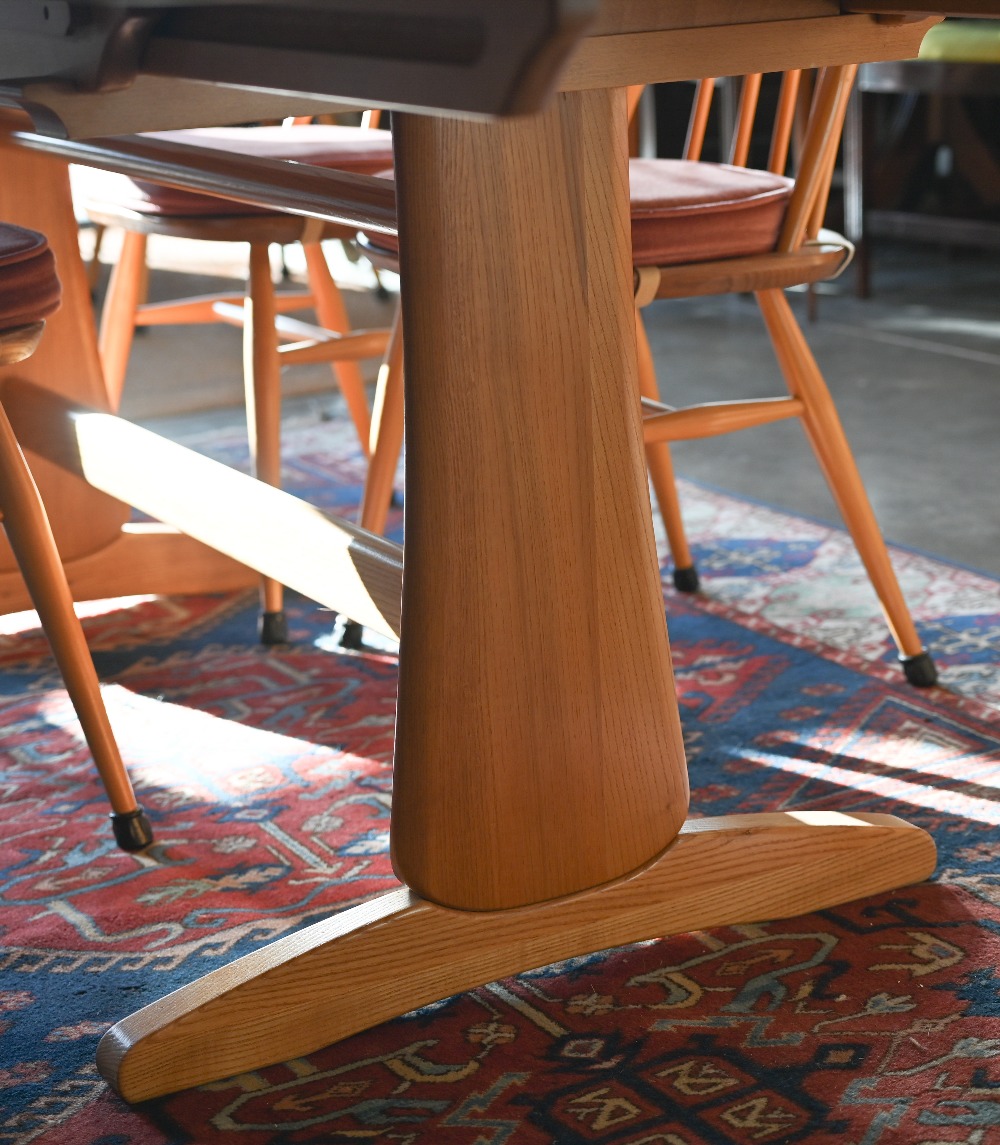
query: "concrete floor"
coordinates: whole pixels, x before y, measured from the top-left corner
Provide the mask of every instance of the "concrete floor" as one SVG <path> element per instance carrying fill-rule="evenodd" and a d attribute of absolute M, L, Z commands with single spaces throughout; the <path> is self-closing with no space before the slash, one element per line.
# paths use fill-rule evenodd
<path fill-rule="evenodd" d="M 1000 575 L 1000 255 L 967 251 L 951 257 L 933 247 L 884 246 L 875 255 L 872 300 L 854 299 L 850 269 L 839 283 L 823 284 L 817 321 L 806 325 L 807 336 L 831 388 L 886 538 Z M 645 312 L 664 399 L 675 406 L 706 399 L 766 396 L 783 392 L 753 298 L 743 296 L 656 303 Z M 195 410 L 222 423 L 241 417 L 240 337 L 232 328 L 151 330 L 136 341 L 123 413 L 182 434 L 185 422 L 159 419 Z M 782 423 L 722 438 L 676 445 L 676 469 L 683 476 L 816 518 L 838 521 L 838 515 L 797 423 Z M 233 282 L 242 272 L 242 253 L 232 247 L 198 254 L 201 279 L 190 282 L 181 271 L 192 252 L 188 243 L 184 250 L 166 249 L 155 255 L 150 294 L 159 298 L 180 290 L 192 293 Z M 367 272 L 342 261 L 338 269 L 356 281 L 349 300 L 356 326 L 387 324 L 392 302 L 378 302 L 365 288 Z M 326 366 L 287 372 L 290 409 L 305 403 L 334 406 Z M 793 294 L 793 306 L 804 315 L 805 296 Z"/>
<path fill-rule="evenodd" d="M 967 253 L 951 258 L 932 247 L 881 247 L 875 260 L 874 297 L 864 302 L 853 297 L 850 269 L 842 281 L 824 286 L 815 323 L 804 322 L 805 295 L 791 296 L 810 344 L 832 392 L 885 536 L 890 540 L 1000 574 L 1000 255 Z M 649 327 L 664 401 L 679 406 L 700 400 L 773 395 L 784 392 L 752 297 L 657 302 L 650 310 Z M 677 444 L 673 453 L 679 474 L 823 520 L 840 520 L 798 423 L 784 422 L 722 438 Z"/>

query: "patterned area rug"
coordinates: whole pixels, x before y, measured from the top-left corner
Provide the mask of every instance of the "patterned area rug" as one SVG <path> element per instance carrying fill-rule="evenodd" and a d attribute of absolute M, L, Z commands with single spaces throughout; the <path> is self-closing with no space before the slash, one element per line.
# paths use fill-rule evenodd
<path fill-rule="evenodd" d="M 158 840 L 148 854 L 126 856 L 111 845 L 106 806 L 70 707 L 30 614 L 0 619 L 0 928 L 0 1144 L 11 1145 L 266 1145 L 373 1141 L 423 1145 L 739 1145 L 801 1141 L 825 1145 L 987 1145 L 1000 1139 L 1000 583 L 916 553 L 895 552 L 898 569 L 943 674 L 940 688 L 919 692 L 903 684 L 871 593 L 849 544 L 838 530 L 689 485 L 683 496 L 706 591 L 693 599 L 664 589 L 692 780 L 692 815 L 807 808 L 894 812 L 931 830 L 942 856 L 933 882 L 802 918 L 677 936 L 564 962 L 453 997 L 310 1056 L 129 1109 L 109 1092 L 94 1069 L 95 1043 L 111 1022 L 237 956 L 395 885 L 387 856 L 396 665 L 392 650 L 352 655 L 331 645 L 332 616 L 306 601 L 292 600 L 292 644 L 265 652 L 254 643 L 256 594 L 209 598 L 112 600 L 82 609 L 114 722 Z M 305 420 L 289 430 L 286 484 L 341 512 L 357 501 L 362 467 L 339 427 Z M 239 441 L 194 441 L 239 464 Z"/>

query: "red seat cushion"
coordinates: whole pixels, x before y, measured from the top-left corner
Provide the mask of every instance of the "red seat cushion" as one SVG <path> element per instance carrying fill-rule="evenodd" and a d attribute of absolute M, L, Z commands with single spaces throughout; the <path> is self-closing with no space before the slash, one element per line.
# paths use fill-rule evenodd
<path fill-rule="evenodd" d="M 792 179 L 766 172 L 721 164 L 666 159 L 630 159 L 633 265 L 678 265 L 764 253 L 775 248 L 794 183 Z"/>
<path fill-rule="evenodd" d="M 291 161 L 360 174 L 375 174 L 393 162 L 391 134 L 386 131 L 345 126 L 297 125 L 292 127 L 206 128 L 148 133 L 150 138 L 238 153 L 252 157 Z M 266 210 L 199 193 L 161 186 L 112 172 L 89 171 L 73 183 L 85 203 L 103 203 L 143 214 L 170 216 L 224 216 L 273 213 Z"/>
<path fill-rule="evenodd" d="M 631 159 L 630 168 L 633 258 L 634 265 L 677 265 L 768 252 L 776 246 L 794 180 L 767 172 L 719 164 L 663 159 Z M 363 236 L 376 250 L 395 255 L 399 250 L 395 236 L 373 233 Z M 377 172 L 381 177 L 392 178 L 392 170 Z"/>
<path fill-rule="evenodd" d="M 53 256 L 45 237 L 37 232 L 5 224 L 0 224 L 0 330 L 30 325 L 41 321 L 58 308 L 61 293 Z"/>

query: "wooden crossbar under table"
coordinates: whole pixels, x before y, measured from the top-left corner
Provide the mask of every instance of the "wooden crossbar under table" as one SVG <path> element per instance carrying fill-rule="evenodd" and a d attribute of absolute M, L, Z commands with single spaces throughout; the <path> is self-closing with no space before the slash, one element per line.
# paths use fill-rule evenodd
<path fill-rule="evenodd" d="M 407 349 L 406 551 L 391 847 L 402 889 L 341 913 L 204 977 L 116 1024 L 100 1043 L 99 1069 L 126 1100 L 139 1100 L 301 1055 L 390 1017 L 487 980 L 595 949 L 696 928 L 794 915 L 926 878 L 934 867 L 934 845 L 925 833 L 889 816 L 822 813 L 743 815 L 685 822 L 689 793 L 653 537 L 637 404 L 623 83 L 914 55 L 928 22 L 844 13 L 834 0 L 722 0 L 695 6 L 668 0 L 608 0 L 563 73 L 563 89 L 539 114 L 492 122 L 400 114 L 394 124 Z M 254 544 L 202 531 L 197 542 L 168 528 L 142 540 L 124 526 L 133 489 L 192 529 L 176 490 L 163 492 L 112 462 L 86 467 L 100 440 L 153 455 L 108 413 L 61 162 L 9 144 L 3 148 L 0 217 L 48 231 L 59 256 L 67 298 L 30 370 L 18 370 L 24 425 L 36 435 L 38 466 L 73 580 L 87 593 L 223 588 L 249 580 Z M 345 583 L 328 586 L 326 604 L 358 590 L 357 537 L 346 539 Z M 101 98 L 89 96 L 76 133 L 101 134 Z M 368 553 L 389 596 L 398 553 Z M 49 94 L 67 123 L 76 104 L 65 92 Z M 0 600 L 20 606 L 9 574 L 0 581 Z M 119 570 L 123 545 L 133 554 L 127 573 Z M 128 129 L 143 126 L 136 106 Z"/>

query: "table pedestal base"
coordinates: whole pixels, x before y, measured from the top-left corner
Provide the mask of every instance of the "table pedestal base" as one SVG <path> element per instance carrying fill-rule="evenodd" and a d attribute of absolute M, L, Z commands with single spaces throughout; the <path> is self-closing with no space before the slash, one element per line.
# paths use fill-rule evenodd
<path fill-rule="evenodd" d="M 927 833 L 890 815 L 800 812 L 741 815 L 688 821 L 668 849 L 629 876 L 580 893 L 516 909 L 482 912 L 452 910 L 421 899 L 405 887 L 320 922 L 213 972 L 119 1022 L 103 1038 L 97 1055 L 100 1072 L 127 1101 L 140 1101 L 303 1055 L 413 1009 L 489 981 L 587 952 L 692 930 L 794 916 L 925 879 L 935 867 L 935 847 Z"/>

